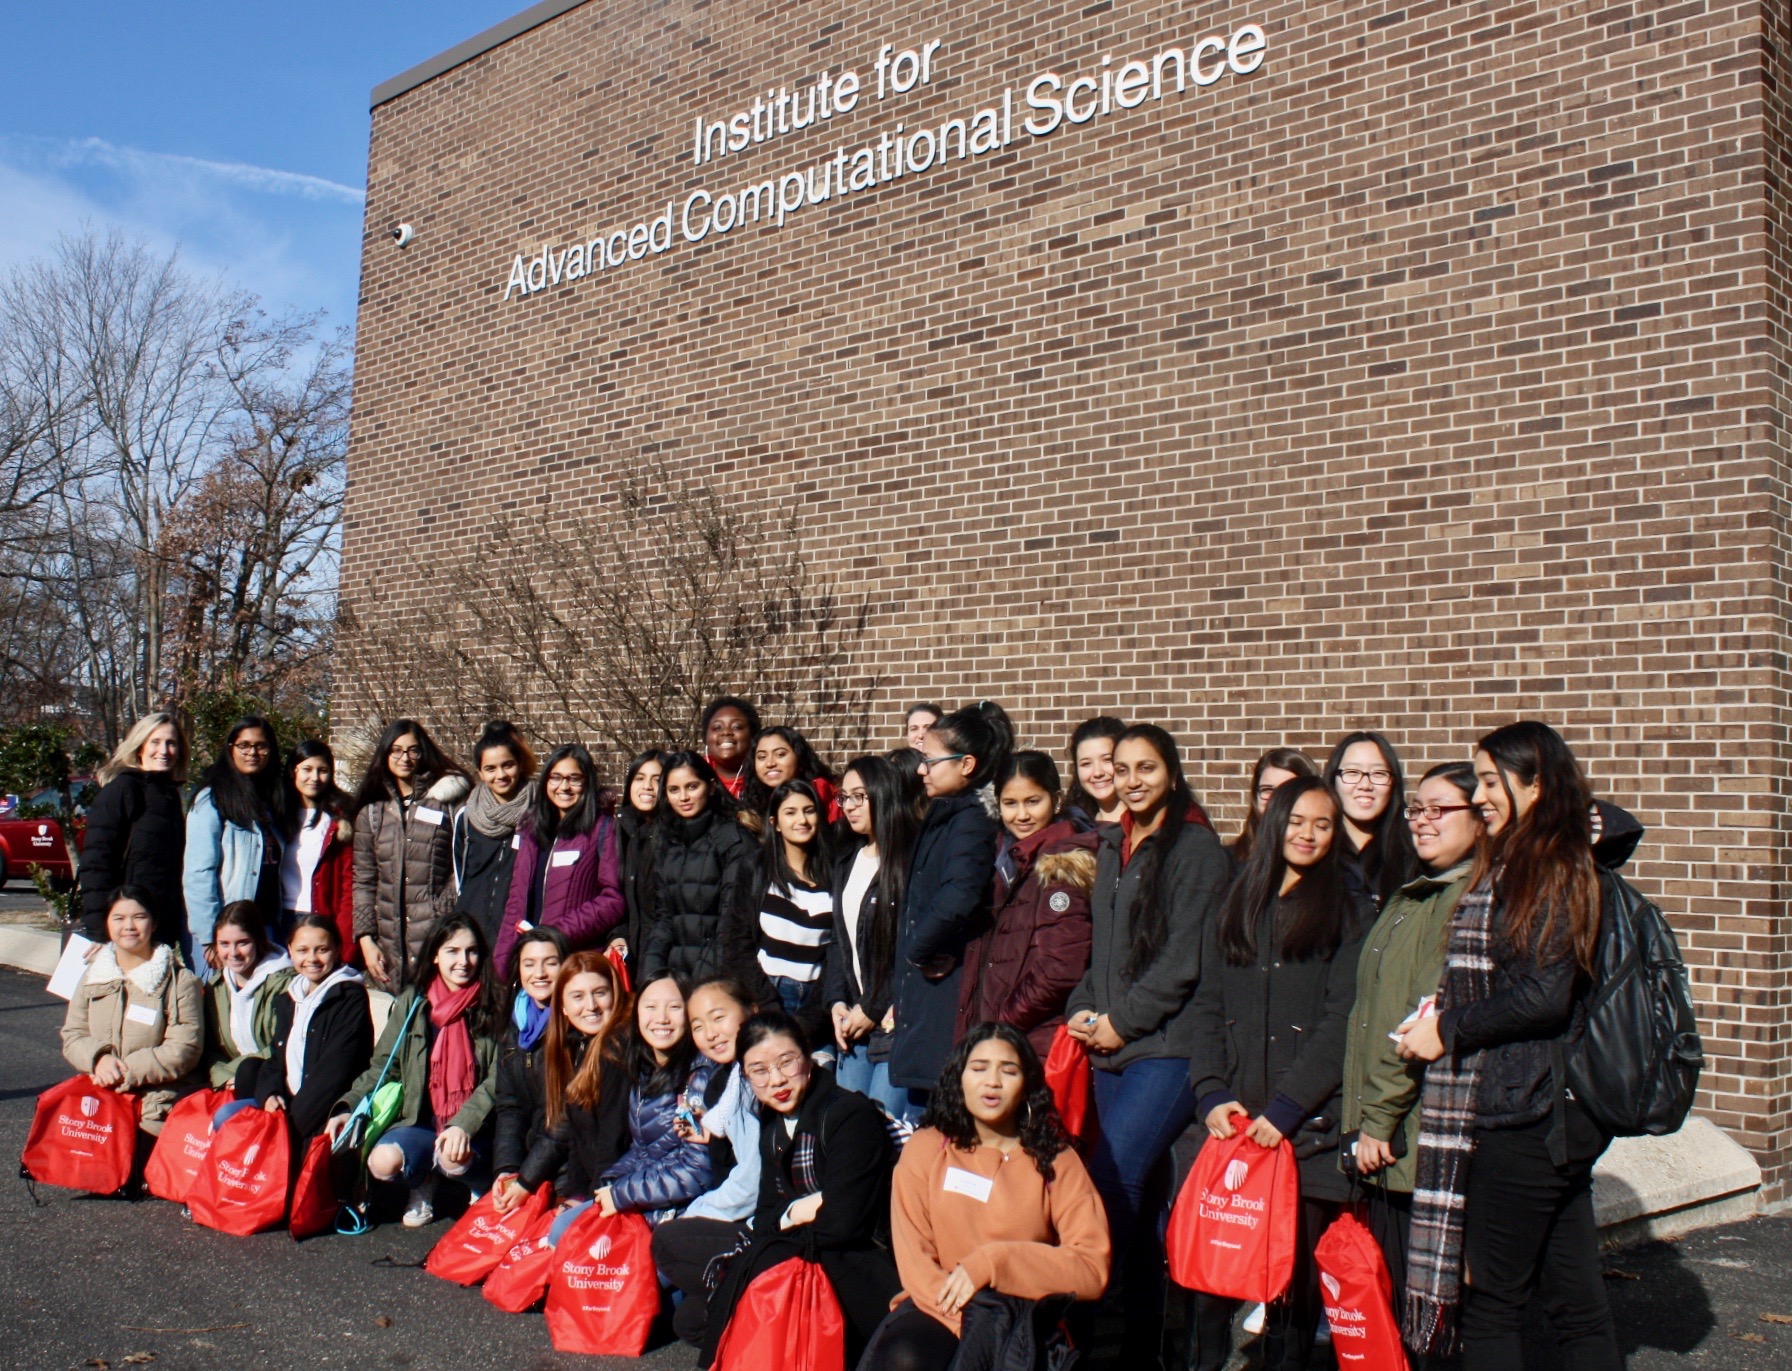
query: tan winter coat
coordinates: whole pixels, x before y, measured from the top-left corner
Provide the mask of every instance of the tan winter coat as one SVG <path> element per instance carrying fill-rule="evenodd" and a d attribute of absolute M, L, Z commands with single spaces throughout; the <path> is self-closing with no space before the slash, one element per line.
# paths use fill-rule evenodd
<path fill-rule="evenodd" d="M 393 993 L 409 981 L 412 968 L 435 922 L 451 913 L 458 894 L 454 878 L 452 851 L 453 817 L 471 789 L 466 778 L 453 773 L 432 783 L 422 795 L 403 808 L 394 797 L 361 810 L 354 823 L 354 928 L 356 937 L 373 936 L 386 961 L 387 979 L 376 984 Z"/>
<path fill-rule="evenodd" d="M 156 1135 L 175 1101 L 203 1084 L 199 1068 L 204 1040 L 203 988 L 197 977 L 176 963 L 170 947 L 158 946 L 151 960 L 126 975 L 120 971 L 113 945 L 107 943 L 94 955 L 70 1003 L 61 1035 L 64 1058 L 79 1072 L 91 1073 L 100 1057 L 109 1053 L 120 1058 L 127 1073 L 121 1088 L 141 1096 L 141 1127 Z"/>

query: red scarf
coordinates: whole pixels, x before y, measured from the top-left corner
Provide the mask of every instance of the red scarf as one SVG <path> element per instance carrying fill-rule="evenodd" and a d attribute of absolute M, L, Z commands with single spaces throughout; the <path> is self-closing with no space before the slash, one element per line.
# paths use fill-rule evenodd
<path fill-rule="evenodd" d="M 477 1067 L 472 1038 L 464 1016 L 479 997 L 481 987 L 477 982 L 456 992 L 440 977 L 433 979 L 427 991 L 431 1022 L 437 1032 L 430 1054 L 429 1089 L 437 1131 L 447 1128 L 477 1085 Z"/>

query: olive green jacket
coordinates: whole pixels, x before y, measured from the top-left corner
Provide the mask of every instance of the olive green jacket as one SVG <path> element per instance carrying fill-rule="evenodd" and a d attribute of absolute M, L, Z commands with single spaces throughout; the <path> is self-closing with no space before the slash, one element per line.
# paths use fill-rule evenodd
<path fill-rule="evenodd" d="M 1411 1014 L 1421 999 L 1436 992 L 1443 973 L 1450 918 L 1467 886 L 1470 867 L 1467 861 L 1437 875 L 1420 876 L 1404 885 L 1386 905 L 1363 943 L 1357 971 L 1357 997 L 1351 1013 L 1344 1060 L 1342 1129 L 1346 1135 L 1358 1131 L 1387 1143 L 1404 1134 L 1404 1155 L 1372 1180 L 1396 1191 L 1412 1192 L 1416 1175 L 1419 1111 L 1425 1064 L 1403 1061 L 1388 1034 Z"/>
<path fill-rule="evenodd" d="M 402 1087 L 402 1102 L 392 1127 L 415 1126 L 428 1095 L 429 1056 L 433 1038 L 427 1001 L 412 1017 L 409 1010 L 418 993 L 414 987 L 407 987 L 396 997 L 370 1063 L 336 1108 L 336 1113 L 349 1112 L 378 1084 L 382 1070 L 409 1016 L 409 1029 L 386 1081 L 398 1080 Z M 435 1121 L 438 1132 L 454 1125 L 471 1136 L 477 1136 L 494 1111 L 498 1046 L 496 1039 L 474 1034 L 473 1043 L 479 1083 L 452 1119 Z"/>
<path fill-rule="evenodd" d="M 245 1050 L 249 1045 L 236 1043 L 231 1026 L 231 993 L 225 976 L 221 974 L 205 987 L 206 1048 L 205 1057 L 211 1088 L 219 1089 L 232 1084 L 244 1059 L 250 1055 L 266 1057 L 276 1034 L 273 1006 L 276 999 L 285 992 L 294 974 L 290 962 L 282 957 L 281 964 L 263 979 L 253 992 L 253 1022 L 258 1048 L 252 1053 Z"/>

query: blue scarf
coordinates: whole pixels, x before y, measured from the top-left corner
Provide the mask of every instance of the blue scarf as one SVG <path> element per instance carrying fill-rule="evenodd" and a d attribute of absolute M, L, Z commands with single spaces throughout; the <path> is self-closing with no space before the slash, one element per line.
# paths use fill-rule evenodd
<path fill-rule="evenodd" d="M 550 1013 L 548 1007 L 539 1005 L 525 992 L 519 991 L 515 998 L 512 1017 L 517 1033 L 518 1047 L 526 1052 L 532 1050 L 543 1037 Z"/>

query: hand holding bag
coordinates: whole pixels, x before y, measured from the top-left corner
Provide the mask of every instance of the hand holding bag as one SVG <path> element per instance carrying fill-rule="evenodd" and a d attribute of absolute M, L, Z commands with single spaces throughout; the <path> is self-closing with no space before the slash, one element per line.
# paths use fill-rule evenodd
<path fill-rule="evenodd" d="M 1227 1298 L 1267 1304 L 1282 1296 L 1292 1277 L 1299 1219 L 1299 1175 L 1291 1144 L 1285 1139 L 1269 1150 L 1250 1140 L 1237 1114 L 1231 1139 L 1208 1137 L 1172 1210 L 1166 1241 L 1170 1276 L 1181 1287 Z"/>
<path fill-rule="evenodd" d="M 1079 1140 L 1092 1136 L 1094 1119 L 1092 1069 L 1085 1045 L 1069 1033 L 1067 1025 L 1060 1024 L 1055 1031 L 1044 1067 L 1045 1078 L 1069 1136 Z"/>
<path fill-rule="evenodd" d="M 136 1096 L 94 1085 L 88 1075 L 78 1075 L 40 1094 L 21 1159 L 21 1175 L 43 1183 L 98 1194 L 112 1194 L 123 1188 L 131 1177 L 141 1103 Z"/>
<path fill-rule="evenodd" d="M 547 1326 L 556 1351 L 637 1358 L 644 1349 L 662 1301 L 657 1269 L 651 1253 L 651 1229 L 640 1214 L 627 1213 L 605 1216 L 595 1204 L 567 1229 L 556 1249 L 545 1309 Z"/>
<path fill-rule="evenodd" d="M 246 1236 L 278 1225 L 286 1215 L 290 1176 L 291 1135 L 284 1115 L 249 1106 L 231 1117 L 213 1137 L 210 1152 L 189 1194 L 188 1206 L 196 1223 L 235 1236 Z"/>
<path fill-rule="evenodd" d="M 499 1214 L 492 1191 L 480 1197 L 433 1247 L 425 1262 L 426 1272 L 464 1287 L 477 1284 L 491 1273 L 514 1245 L 523 1240 L 528 1231 L 553 1207 L 552 1186 L 543 1184 L 507 1214 Z"/>

